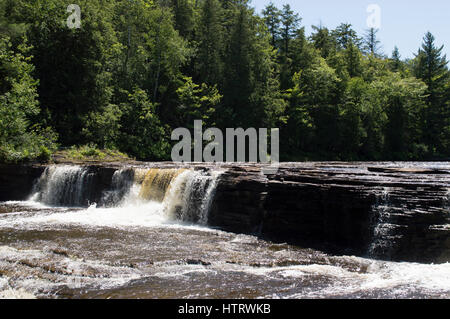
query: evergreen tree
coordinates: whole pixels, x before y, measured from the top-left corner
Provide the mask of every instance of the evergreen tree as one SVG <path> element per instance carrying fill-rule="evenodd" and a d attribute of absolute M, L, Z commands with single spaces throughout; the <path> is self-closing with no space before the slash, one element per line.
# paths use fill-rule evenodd
<path fill-rule="evenodd" d="M 298 34 L 298 27 L 301 20 L 298 14 L 295 14 L 291 9 L 289 5 L 284 5 L 281 14 L 281 35 L 280 58 L 280 67 L 281 71 L 280 78 L 281 89 L 285 90 L 292 87 L 292 77 L 297 70 L 294 70 L 292 64 L 292 57 L 293 51 L 290 45 L 295 38 Z"/>
<path fill-rule="evenodd" d="M 271 43 L 273 47 L 277 47 L 277 43 L 280 35 L 280 26 L 281 18 L 280 20 L 281 12 L 271 1 L 265 8 L 263 11 L 263 14 L 264 20 L 271 35 Z"/>
<path fill-rule="evenodd" d="M 224 47 L 223 49 L 224 34 L 221 22 L 222 9 L 218 0 L 205 0 L 201 9 L 199 30 L 199 42 L 197 63 L 199 72 L 199 80 L 210 85 L 217 84 L 222 84 L 221 82 L 223 78 L 223 63 L 222 58 Z"/>
<path fill-rule="evenodd" d="M 301 19 L 298 14 L 294 13 L 289 4 L 284 5 L 280 15 L 281 19 L 281 31 L 282 51 L 286 56 L 289 55 L 289 45 L 292 39 L 296 34 Z"/>
<path fill-rule="evenodd" d="M 345 51 L 345 57 L 347 65 L 347 70 L 350 77 L 353 77 L 360 76 L 362 72 L 362 67 L 361 63 L 362 57 L 361 53 L 357 46 L 351 42 L 347 44 L 347 48 Z"/>
<path fill-rule="evenodd" d="M 252 91 L 253 81 L 252 70 L 251 70 L 250 25 L 247 8 L 242 5 L 235 15 L 233 26 L 227 47 L 226 58 L 226 66 L 224 92 L 224 102 L 225 108 L 222 115 L 225 122 L 225 127 L 229 127 L 230 125 L 241 126 L 249 111 L 249 98 Z"/>
<path fill-rule="evenodd" d="M 438 47 L 435 44 L 435 37 L 429 32 L 425 34 L 424 41 L 415 58 L 414 65 L 414 72 L 416 77 L 424 81 L 428 88 L 426 92 L 428 108 L 424 115 L 424 137 L 430 147 L 430 153 L 434 155 L 443 154 L 448 154 L 449 150 L 444 148 L 445 138 L 443 134 L 446 126 L 445 119 L 442 115 L 445 114 L 445 86 L 449 79 L 449 72 L 447 66 L 448 62 L 445 55 L 441 55 L 444 46 Z"/>
<path fill-rule="evenodd" d="M 194 20 L 194 13 L 195 15 L 194 6 L 195 4 L 193 0 L 171 0 L 171 4 L 173 9 L 174 17 L 174 26 L 181 36 L 186 39 L 191 39 L 194 29 L 195 25 Z"/>
<path fill-rule="evenodd" d="M 390 63 L 390 67 L 393 72 L 398 72 L 403 70 L 403 63 L 401 60 L 401 56 L 399 50 L 397 46 L 396 45 L 393 51 Z"/>
<path fill-rule="evenodd" d="M 352 25 L 347 23 L 341 23 L 336 29 L 332 31 L 332 35 L 334 38 L 339 49 L 343 50 L 348 49 L 350 45 L 355 45 L 359 48 L 361 44 L 361 40 L 357 35 L 356 31 L 352 29 Z"/>
<path fill-rule="evenodd" d="M 377 37 L 378 29 L 370 28 L 370 29 L 366 31 L 365 37 L 363 41 L 364 41 L 364 48 L 366 53 L 371 55 L 378 56 L 380 55 L 380 42 Z"/>
<path fill-rule="evenodd" d="M 316 49 L 320 50 L 321 54 L 323 58 L 327 58 L 332 53 L 335 46 L 334 44 L 334 40 L 328 29 L 322 26 L 312 26 L 313 32 L 311 36 L 310 35 L 310 39 Z"/>

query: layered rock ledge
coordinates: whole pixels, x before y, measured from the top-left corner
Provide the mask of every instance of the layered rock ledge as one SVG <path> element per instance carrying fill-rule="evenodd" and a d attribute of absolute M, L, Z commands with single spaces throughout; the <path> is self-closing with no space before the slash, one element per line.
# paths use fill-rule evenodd
<path fill-rule="evenodd" d="M 233 167 L 224 174 L 218 187 L 214 204 L 210 216 L 210 224 L 234 232 L 255 233 L 270 240 L 287 242 L 336 254 L 347 254 L 399 261 L 434 262 L 450 262 L 450 210 L 449 200 L 450 178 L 450 165 L 444 165 L 438 169 L 422 167 L 418 164 L 368 163 L 310 163 L 306 164 L 283 164 L 275 176 L 261 176 L 257 167 Z"/>

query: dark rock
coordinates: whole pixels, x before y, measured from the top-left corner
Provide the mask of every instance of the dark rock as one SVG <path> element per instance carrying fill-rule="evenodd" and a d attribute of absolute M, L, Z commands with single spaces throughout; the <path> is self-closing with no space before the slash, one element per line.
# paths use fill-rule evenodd
<path fill-rule="evenodd" d="M 232 167 L 222 176 L 210 214 L 209 220 L 211 225 L 228 231 L 253 234 L 277 242 L 285 242 L 305 247 L 318 249 L 335 254 L 346 254 L 398 261 L 433 262 L 450 262 L 450 216 L 448 198 L 450 183 L 450 169 L 424 169 L 419 167 L 389 168 L 384 164 L 371 163 L 369 168 L 367 164 L 325 163 L 296 163 L 294 164 L 282 164 L 277 174 L 266 178 L 261 176 L 258 170 Z"/>
<path fill-rule="evenodd" d="M 0 164 L 0 201 L 17 201 L 26 200 L 31 194 L 35 182 L 45 170 L 45 166 L 37 165 L 4 165 Z"/>

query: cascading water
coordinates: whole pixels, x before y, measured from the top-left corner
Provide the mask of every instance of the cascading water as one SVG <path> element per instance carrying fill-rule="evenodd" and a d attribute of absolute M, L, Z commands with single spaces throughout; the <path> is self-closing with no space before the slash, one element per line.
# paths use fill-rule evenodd
<path fill-rule="evenodd" d="M 89 202 L 89 195 L 92 191 L 94 174 L 85 168 L 77 166 L 48 166 L 34 187 L 34 193 L 31 199 L 47 205 L 58 206 L 86 206 Z"/>
<path fill-rule="evenodd" d="M 110 187 L 102 191 L 99 203 L 94 203 L 90 200 L 96 192 L 93 188 L 95 173 L 86 168 L 74 166 L 50 166 L 45 171 L 36 184 L 32 200 L 48 205 L 57 206 L 84 206 L 93 205 L 92 208 L 129 208 L 133 210 L 145 211 L 149 215 L 153 215 L 170 220 L 206 225 L 208 220 L 208 213 L 214 194 L 220 172 L 197 171 L 188 169 L 124 169 L 118 170 L 113 174 Z M 127 210 L 121 210 L 124 214 Z"/>
<path fill-rule="evenodd" d="M 139 195 L 140 200 L 159 202 L 163 204 L 162 212 L 169 220 L 178 220 L 184 222 L 206 225 L 208 212 L 213 198 L 218 178 L 221 174 L 218 172 L 206 172 L 182 169 L 151 169 L 147 171 L 138 171 L 135 175 L 135 183 L 141 184 Z"/>
<path fill-rule="evenodd" d="M 141 183 L 141 189 L 139 195 L 142 199 L 152 201 L 162 202 L 166 195 L 166 193 L 170 186 L 173 180 L 179 175 L 185 171 L 182 169 L 151 169 L 149 170 L 140 170 L 136 176 L 135 182 Z"/>
<path fill-rule="evenodd" d="M 114 173 L 112 178 L 111 189 L 104 192 L 99 206 L 110 207 L 115 207 L 121 205 L 124 199 L 128 196 L 130 192 L 134 182 L 134 178 L 135 174 L 133 169 L 126 168 L 118 170 Z"/>
<path fill-rule="evenodd" d="M 220 176 L 220 172 L 214 172 L 210 174 L 198 171 L 184 171 L 175 178 L 166 195 L 164 202 L 164 212 L 169 218 L 204 225 L 208 224 L 208 213 L 216 189 L 218 177 Z"/>
<path fill-rule="evenodd" d="M 373 235 L 368 251 L 368 256 L 371 258 L 390 257 L 395 241 L 398 237 L 396 234 L 396 227 L 392 222 L 392 215 L 390 211 L 390 200 L 389 191 L 386 187 L 381 193 L 376 195 L 376 201 L 372 208 L 373 218 L 372 224 L 373 226 Z"/>
<path fill-rule="evenodd" d="M 448 189 L 447 190 L 446 197 L 445 201 L 446 199 L 446 205 L 445 205 L 449 211 L 450 213 L 450 188 Z"/>

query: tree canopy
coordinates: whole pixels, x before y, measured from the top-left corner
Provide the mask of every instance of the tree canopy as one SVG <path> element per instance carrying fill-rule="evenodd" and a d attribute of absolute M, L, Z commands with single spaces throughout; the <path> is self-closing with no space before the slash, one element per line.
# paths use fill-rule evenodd
<path fill-rule="evenodd" d="M 362 37 L 346 22 L 333 29 L 315 25 L 311 34 L 306 36 L 301 16 L 286 5 L 278 9 L 272 2 L 258 15 L 246 0 L 77 0 L 81 10 L 80 28 L 72 28 L 67 25 L 69 0 L 0 0 L 0 161 L 16 162 L 35 159 L 45 159 L 58 147 L 89 145 L 119 150 L 142 160 L 170 160 L 171 146 L 170 131 L 178 127 L 192 128 L 194 120 L 201 120 L 208 127 L 281 128 L 281 160 L 429 160 L 450 158 L 450 74 L 443 48 L 430 32 L 426 33 L 422 45 L 412 60 L 403 60 L 397 47 L 389 58 L 384 53 L 376 29 L 369 29 Z"/>

